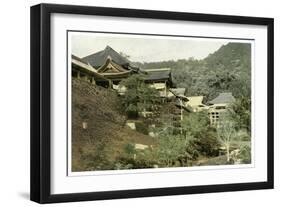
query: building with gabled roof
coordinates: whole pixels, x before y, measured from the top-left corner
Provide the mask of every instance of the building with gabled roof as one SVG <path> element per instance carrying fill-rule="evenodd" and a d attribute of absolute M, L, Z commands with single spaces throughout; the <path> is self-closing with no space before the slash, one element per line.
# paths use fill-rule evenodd
<path fill-rule="evenodd" d="M 98 52 L 87 56 L 81 59 L 85 62 L 86 62 L 92 66 L 92 67 L 97 68 L 97 72 L 99 73 L 108 79 L 110 79 L 116 86 L 122 80 L 129 77 L 131 75 L 138 72 L 138 68 L 133 66 L 131 62 L 125 57 L 124 57 L 109 46 L 105 46 L 107 47 L 103 50 Z"/>
<path fill-rule="evenodd" d="M 225 93 L 220 93 L 217 97 L 210 101 L 208 103 L 212 105 L 219 104 L 230 104 L 234 102 L 235 102 L 235 98 L 233 97 L 232 93 L 228 92 L 223 92 Z"/>
<path fill-rule="evenodd" d="M 191 96 L 187 97 L 188 99 L 187 103 L 186 101 L 186 106 L 192 109 L 193 112 L 199 112 L 203 110 L 205 110 L 209 108 L 207 105 L 203 104 L 204 96 Z"/>
<path fill-rule="evenodd" d="M 109 46 L 106 46 L 105 49 L 95 53 L 82 58 L 83 61 L 88 63 L 94 67 L 97 68 L 99 68 L 104 65 L 107 61 L 109 59 L 113 62 L 127 70 L 138 70 L 138 68 L 134 66 L 133 65 L 127 58 L 123 56 L 119 53 Z"/>
<path fill-rule="evenodd" d="M 87 81 L 97 85 L 100 85 L 104 87 L 110 87 L 111 83 L 111 81 L 99 73 L 98 72 L 97 70 L 90 65 L 85 62 L 80 58 L 74 55 L 71 56 L 72 73 L 72 77 L 73 77 Z"/>
<path fill-rule="evenodd" d="M 119 84 L 119 82 L 133 74 L 136 73 L 135 71 L 126 69 L 120 65 L 119 65 L 116 63 L 109 57 L 103 65 L 97 69 L 97 72 L 107 78 L 111 80 L 112 80 L 113 84 Z"/>
<path fill-rule="evenodd" d="M 129 60 L 121 55 L 109 46 L 105 46 L 107 47 L 105 49 L 95 53 L 82 58 L 83 61 L 87 62 L 92 65 L 92 66 L 97 68 L 103 65 L 107 60 L 109 56 L 113 61 L 122 66 L 129 65 Z"/>
<path fill-rule="evenodd" d="M 134 74 L 143 74 L 145 83 L 158 90 L 162 98 L 167 98 L 169 93 L 169 89 L 174 87 L 170 68 L 150 69 L 140 69 L 134 66 L 133 63 L 121 54 L 117 52 L 109 46 L 106 46 L 104 50 L 95 53 L 87 56 L 81 59 L 80 61 L 94 68 L 95 68 L 96 72 L 101 75 L 105 78 L 111 80 L 114 89 L 118 90 L 119 94 L 123 94 L 126 89 L 122 88 L 122 93 L 119 84 L 122 80 Z M 99 79 L 100 82 L 107 81 L 103 79 Z"/>
<path fill-rule="evenodd" d="M 210 124 L 218 126 L 221 120 L 222 115 L 227 112 L 228 107 L 235 102 L 235 98 L 233 97 L 232 93 L 228 92 L 223 92 L 225 93 L 220 93 L 217 97 L 207 103 L 209 103 L 209 112 Z"/>
<path fill-rule="evenodd" d="M 169 68 L 161 68 L 159 69 L 144 69 L 140 70 L 140 73 L 144 74 L 144 81 L 152 87 L 158 90 L 160 94 L 161 97 L 166 98 L 168 97 L 169 91 L 170 88 L 174 87 L 173 81 L 172 80 L 171 69 Z"/>

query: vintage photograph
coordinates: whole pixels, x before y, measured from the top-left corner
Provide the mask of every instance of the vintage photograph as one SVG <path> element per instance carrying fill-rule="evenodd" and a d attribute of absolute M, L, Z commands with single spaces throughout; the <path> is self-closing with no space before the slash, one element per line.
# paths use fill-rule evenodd
<path fill-rule="evenodd" d="M 71 155 L 70 159 L 72 172 L 157 168 L 227 165 L 244 165 L 253 163 L 251 131 L 251 89 L 252 51 L 253 43 L 249 40 L 245 40 L 204 37 L 189 37 L 160 35 L 120 34 L 97 32 L 68 31 L 68 51 L 69 73 L 71 104 L 69 120 L 71 118 L 71 132 L 69 136 Z"/>

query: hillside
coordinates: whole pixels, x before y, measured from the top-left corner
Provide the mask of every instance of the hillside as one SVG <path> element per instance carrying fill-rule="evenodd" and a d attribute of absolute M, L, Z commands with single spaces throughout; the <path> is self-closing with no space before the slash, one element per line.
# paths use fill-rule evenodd
<path fill-rule="evenodd" d="M 232 92 L 235 97 L 250 97 L 251 93 L 251 45 L 244 43 L 229 43 L 226 45 L 224 45 L 218 50 L 204 59 L 205 80 L 207 83 L 207 87 L 209 87 L 210 96 L 216 96 L 220 92 Z"/>
<path fill-rule="evenodd" d="M 250 75 L 250 71 L 249 69 L 251 66 L 251 48 L 250 44 L 240 43 L 229 43 L 226 45 L 224 45 L 215 52 L 209 55 L 208 57 L 204 59 L 206 61 L 207 67 L 208 69 L 217 70 L 224 69 L 230 71 L 236 71 L 239 73 L 243 72 L 249 75 Z"/>
<path fill-rule="evenodd" d="M 172 60 L 168 61 L 144 63 L 134 63 L 142 68 L 148 69 L 149 68 L 156 68 L 167 67 L 172 69 L 173 80 L 177 86 L 186 88 L 186 96 L 202 95 L 206 96 L 209 100 L 215 97 L 221 92 L 232 92 L 235 97 L 239 97 L 243 96 L 250 97 L 251 75 L 251 48 L 250 44 L 242 43 L 228 43 L 220 48 L 209 56 L 202 60 L 197 60 L 193 58 L 177 60 L 177 61 Z"/>
<path fill-rule="evenodd" d="M 103 88 L 81 80 L 73 79 L 72 82 L 72 171 L 84 171 L 102 168 L 103 169 L 106 167 L 110 169 L 114 163 L 114 161 L 119 155 L 123 153 L 124 149 L 127 144 L 132 144 L 136 143 L 148 145 L 154 144 L 153 138 L 135 131 L 125 126 L 125 117 L 121 115 L 118 109 L 118 98 L 115 92 L 111 90 Z M 83 128 L 83 122 L 87 126 Z"/>

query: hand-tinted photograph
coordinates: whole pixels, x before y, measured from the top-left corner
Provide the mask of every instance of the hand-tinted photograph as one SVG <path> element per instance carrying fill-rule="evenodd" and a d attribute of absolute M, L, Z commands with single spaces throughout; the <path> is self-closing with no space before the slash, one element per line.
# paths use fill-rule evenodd
<path fill-rule="evenodd" d="M 70 136 L 71 148 L 71 172 L 135 169 L 159 168 L 252 164 L 251 119 L 251 91 L 252 45 L 251 41 L 200 37 L 190 37 L 126 34 L 115 34 L 96 32 L 74 32 L 68 32 L 70 53 L 68 57 L 71 73 L 71 92 L 71 132 Z"/>

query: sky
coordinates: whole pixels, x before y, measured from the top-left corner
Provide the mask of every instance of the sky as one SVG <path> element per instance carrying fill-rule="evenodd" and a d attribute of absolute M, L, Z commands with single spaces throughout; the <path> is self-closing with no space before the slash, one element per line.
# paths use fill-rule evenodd
<path fill-rule="evenodd" d="M 140 35 L 111 34 L 89 33 L 80 33 L 74 32 L 70 34 L 71 53 L 81 58 L 99 51 L 103 50 L 107 45 L 113 48 L 115 51 L 125 53 L 131 61 L 146 62 L 163 61 L 168 60 L 187 59 L 191 57 L 198 59 L 202 59 L 219 49 L 222 45 L 227 44 L 229 41 L 221 39 L 177 37 L 158 36 Z"/>

